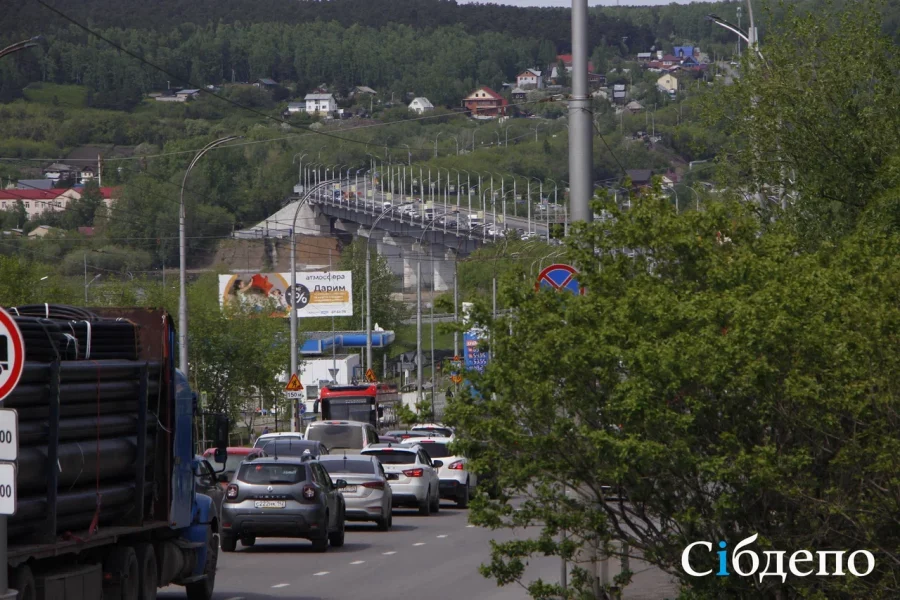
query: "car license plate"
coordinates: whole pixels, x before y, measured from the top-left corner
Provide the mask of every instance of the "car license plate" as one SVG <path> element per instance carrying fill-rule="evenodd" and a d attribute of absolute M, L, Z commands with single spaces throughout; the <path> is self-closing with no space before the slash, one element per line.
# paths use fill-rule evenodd
<path fill-rule="evenodd" d="M 287 502 L 283 501 L 255 501 L 255 508 L 285 508 Z"/>
<path fill-rule="evenodd" d="M 342 489 L 346 493 L 356 493 L 357 489 L 357 485 L 349 485 Z"/>

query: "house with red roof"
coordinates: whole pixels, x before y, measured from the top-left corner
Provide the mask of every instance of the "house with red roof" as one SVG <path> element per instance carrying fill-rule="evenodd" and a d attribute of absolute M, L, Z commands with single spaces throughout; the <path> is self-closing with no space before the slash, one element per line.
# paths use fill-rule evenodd
<path fill-rule="evenodd" d="M 505 98 L 487 86 L 483 86 L 476 89 L 463 100 L 463 104 L 473 118 L 480 119 L 501 117 L 499 116 L 505 116 L 508 103 Z"/>
<path fill-rule="evenodd" d="M 0 190 L 0 210 L 10 210 L 15 208 L 20 200 L 23 204 L 28 218 L 32 219 L 46 212 L 57 212 L 66 210 L 70 202 L 81 198 L 84 188 L 53 188 L 45 190 L 39 189 L 17 189 L 13 188 Z M 111 207 L 120 192 L 119 188 L 101 187 L 99 190 L 107 207 Z"/>

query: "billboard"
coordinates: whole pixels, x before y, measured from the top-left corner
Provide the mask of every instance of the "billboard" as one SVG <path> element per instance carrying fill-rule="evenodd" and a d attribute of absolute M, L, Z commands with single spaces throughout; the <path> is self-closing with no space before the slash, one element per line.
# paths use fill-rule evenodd
<path fill-rule="evenodd" d="M 296 307 L 298 317 L 303 318 L 314 317 L 353 316 L 352 293 L 352 279 L 350 271 L 331 271 L 329 272 L 297 272 L 296 277 L 297 289 L 291 290 L 290 273 L 267 273 L 224 275 L 219 275 L 219 299 L 222 306 L 234 303 L 256 307 L 261 311 L 269 302 L 274 308 L 271 317 L 289 317 L 291 306 Z"/>
<path fill-rule="evenodd" d="M 464 333 L 463 339 L 464 343 L 464 362 L 466 370 L 473 370 L 479 372 L 483 372 L 490 358 L 490 353 L 479 349 L 479 341 L 483 336 L 477 329 L 472 329 Z"/>

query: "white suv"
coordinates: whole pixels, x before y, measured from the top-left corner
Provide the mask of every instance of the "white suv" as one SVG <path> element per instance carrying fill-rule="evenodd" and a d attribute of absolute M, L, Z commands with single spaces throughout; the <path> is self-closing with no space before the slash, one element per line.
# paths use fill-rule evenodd
<path fill-rule="evenodd" d="M 382 464 L 392 491 L 392 503 L 394 507 L 418 507 L 420 515 L 426 516 L 439 511 L 440 503 L 438 469 L 443 466 L 442 460 L 433 461 L 419 444 L 402 444 L 380 443 L 368 446 L 360 453 L 377 457 Z"/>
<path fill-rule="evenodd" d="M 470 496 L 477 484 L 477 475 L 467 469 L 467 458 L 452 453 L 449 446 L 454 439 L 447 437 L 434 437 L 430 438 L 415 438 L 415 443 L 425 450 L 431 459 L 439 459 L 442 464 L 438 471 L 440 497 L 446 499 L 455 501 L 459 508 L 467 508 Z"/>

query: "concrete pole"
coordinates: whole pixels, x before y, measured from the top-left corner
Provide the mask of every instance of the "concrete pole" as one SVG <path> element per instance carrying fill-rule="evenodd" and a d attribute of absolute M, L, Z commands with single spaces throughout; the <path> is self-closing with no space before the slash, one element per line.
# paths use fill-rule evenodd
<path fill-rule="evenodd" d="M 289 304 L 290 311 L 290 337 L 291 341 L 290 354 L 290 373 L 289 377 L 297 373 L 298 361 L 297 336 L 297 327 L 298 323 L 297 312 L 295 305 L 296 273 L 296 232 L 292 228 L 291 235 L 291 255 L 290 259 L 291 277 L 291 289 L 290 293 L 294 295 Z M 291 399 L 291 432 L 297 432 L 297 399 Z"/>
<path fill-rule="evenodd" d="M 432 268 L 431 266 L 432 276 L 432 289 L 430 305 L 430 335 L 431 357 L 431 400 L 432 422 L 434 422 L 435 418 L 436 380 L 435 375 L 436 367 L 435 363 L 434 334 L 434 304 L 436 288 L 436 279 L 434 276 L 434 263 L 433 244 L 431 250 Z"/>
<path fill-rule="evenodd" d="M 371 302 L 371 261 L 370 238 L 367 238 L 366 247 L 366 261 L 365 266 L 366 288 L 365 292 L 366 298 L 366 330 L 367 334 L 366 345 L 366 366 L 372 369 L 373 361 L 372 337 Z M 371 238 L 372 230 L 369 230 L 369 235 Z"/>
<path fill-rule="evenodd" d="M 593 137 L 590 98 L 588 88 L 588 0 L 572 0 L 572 55 L 573 59 L 572 82 L 572 97 L 569 103 L 569 119 L 570 127 L 569 146 L 570 200 L 573 220 L 589 222 L 593 219 L 590 204 L 592 196 L 592 143 Z"/>
<path fill-rule="evenodd" d="M 458 325 L 458 265 L 455 254 L 454 253 L 454 323 Z M 454 344 L 454 357 L 459 356 L 458 335 L 458 331 L 455 330 L 453 334 Z"/>

